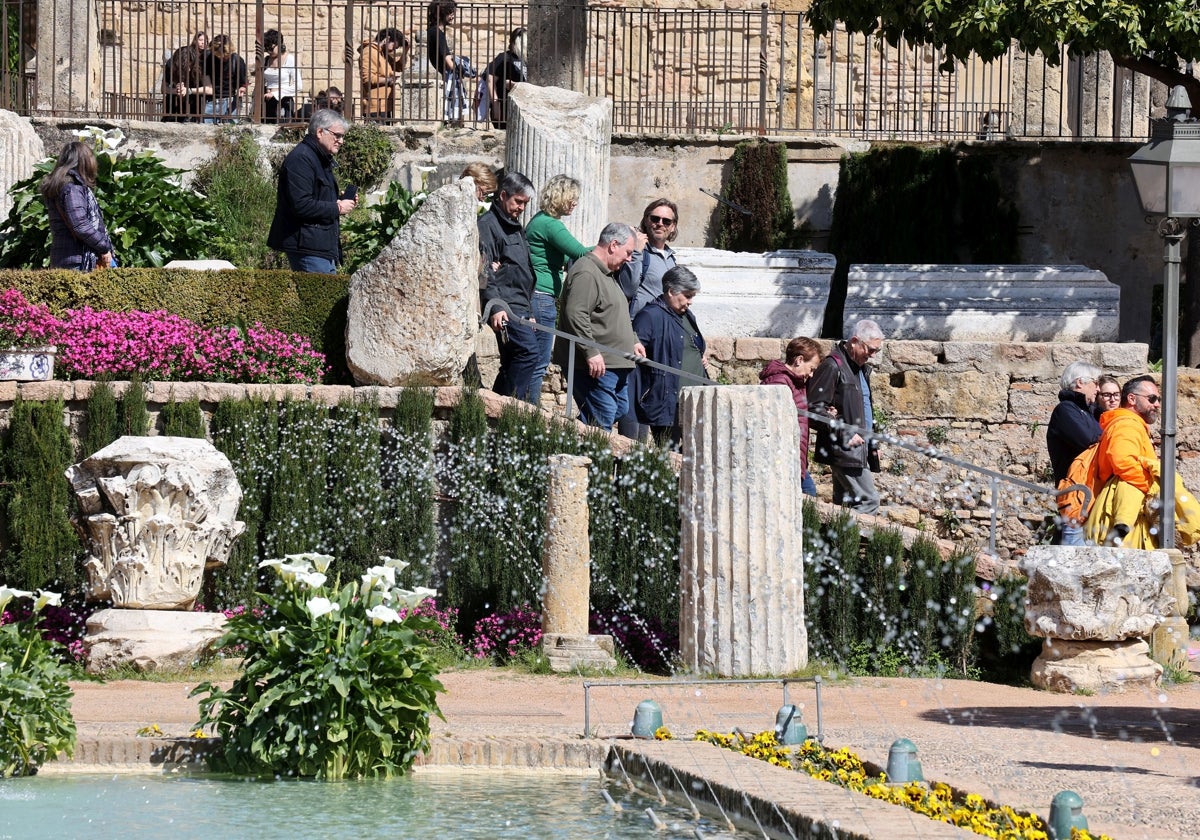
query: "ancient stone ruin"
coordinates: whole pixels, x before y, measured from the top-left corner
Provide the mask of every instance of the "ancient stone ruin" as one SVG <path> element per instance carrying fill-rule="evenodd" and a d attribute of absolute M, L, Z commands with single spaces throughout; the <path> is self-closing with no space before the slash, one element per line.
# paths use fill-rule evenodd
<path fill-rule="evenodd" d="M 111 601 L 113 608 L 97 611 L 88 621 L 89 670 L 98 671 L 126 663 L 145 670 L 189 663 L 221 635 L 222 615 L 191 612 L 207 569 L 225 565 L 235 538 L 243 532 L 245 523 L 235 520 L 242 493 L 229 460 L 207 441 L 194 438 L 125 436 L 67 470 L 67 476 L 80 505 L 77 522 L 90 552 L 85 562 L 88 598 Z M 139 611 L 158 611 L 153 616 Z"/>
<path fill-rule="evenodd" d="M 1103 547 L 1036 546 L 1029 549 L 1019 565 L 1029 580 L 1024 622 L 1028 633 L 1045 639 L 1042 652 L 1032 667 L 1031 681 L 1039 687 L 1062 692 L 1121 692 L 1130 687 L 1157 687 L 1164 668 L 1150 658 L 1146 640 L 1175 608 L 1175 596 L 1171 581 L 1171 561 L 1165 552 Z"/>

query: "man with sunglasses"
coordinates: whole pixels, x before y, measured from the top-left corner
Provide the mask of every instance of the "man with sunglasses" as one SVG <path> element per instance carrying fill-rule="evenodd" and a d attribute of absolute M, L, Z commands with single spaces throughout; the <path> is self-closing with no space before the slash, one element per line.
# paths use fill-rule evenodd
<path fill-rule="evenodd" d="M 880 468 L 875 442 L 871 437 L 873 425 L 873 410 L 870 384 L 871 360 L 880 350 L 884 341 L 881 327 L 874 321 L 865 319 L 856 323 L 850 337 L 836 345 L 820 363 L 807 384 L 807 398 L 811 413 L 827 415 L 829 421 L 813 421 L 817 432 L 813 460 L 830 466 L 834 486 L 833 502 L 861 513 L 872 514 L 879 510 L 880 498 L 872 477 Z"/>
<path fill-rule="evenodd" d="M 1102 431 L 1096 454 L 1096 487 L 1102 488 L 1093 504 L 1087 525 L 1087 536 L 1093 542 L 1137 548 L 1154 548 L 1154 541 L 1146 527 L 1139 527 L 1132 544 L 1127 538 L 1143 518 L 1146 498 L 1157 478 L 1159 463 L 1148 429 L 1158 422 L 1160 414 L 1160 391 L 1153 377 L 1146 375 L 1129 380 L 1122 388 L 1120 406 L 1101 415 L 1099 423 Z"/>
<path fill-rule="evenodd" d="M 352 197 L 340 197 L 334 173 L 334 156 L 342 146 L 348 126 L 343 115 L 329 108 L 316 111 L 310 120 L 306 136 L 286 157 L 279 171 L 276 210 L 267 240 L 268 247 L 286 253 L 292 271 L 331 274 L 336 274 L 340 256 L 340 217 L 351 212 L 358 202 Z"/>
<path fill-rule="evenodd" d="M 641 235 L 629 263 L 622 268 L 618 276 L 618 281 L 630 305 L 630 319 L 634 318 L 644 307 L 661 296 L 663 292 L 662 279 L 665 273 L 676 266 L 675 254 L 669 243 L 676 239 L 678 232 L 678 213 L 676 204 L 668 199 L 660 198 L 651 202 L 644 211 L 640 227 Z"/>

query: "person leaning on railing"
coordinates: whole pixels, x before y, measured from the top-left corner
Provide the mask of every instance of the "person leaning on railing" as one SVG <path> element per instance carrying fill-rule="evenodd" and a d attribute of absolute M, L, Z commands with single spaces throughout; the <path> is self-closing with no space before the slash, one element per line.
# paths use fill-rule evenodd
<path fill-rule="evenodd" d="M 240 111 L 241 100 L 246 94 L 248 80 L 246 63 L 243 58 L 232 49 L 229 36 L 225 34 L 219 34 L 213 38 L 210 49 L 205 55 L 205 74 L 212 82 L 212 95 L 206 100 L 204 123 L 214 124 L 221 118 L 227 119 L 236 115 Z"/>
<path fill-rule="evenodd" d="M 287 50 L 282 34 L 278 30 L 272 29 L 264 32 L 263 95 L 263 118 L 266 123 L 290 122 L 296 115 L 295 99 L 297 92 L 303 84 L 297 65 L 295 56 Z"/>
<path fill-rule="evenodd" d="M 200 122 L 205 111 L 207 98 L 213 94 L 213 85 L 205 70 L 208 43 L 206 33 L 202 31 L 196 33 L 190 43 L 176 50 L 167 62 L 164 74 L 164 122 Z"/>
<path fill-rule="evenodd" d="M 364 104 L 363 111 L 367 119 L 374 121 L 392 121 L 395 116 L 395 89 L 399 74 L 407 63 L 410 50 L 410 40 L 399 30 L 392 26 L 380 30 L 373 40 L 365 40 L 359 48 L 360 78 Z"/>

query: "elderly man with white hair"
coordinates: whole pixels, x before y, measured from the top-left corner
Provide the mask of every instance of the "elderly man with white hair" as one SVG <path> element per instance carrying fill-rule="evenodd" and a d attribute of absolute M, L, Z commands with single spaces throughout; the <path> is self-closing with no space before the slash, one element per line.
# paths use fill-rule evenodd
<path fill-rule="evenodd" d="M 1099 390 L 1098 380 L 1102 372 L 1099 367 L 1084 361 L 1075 361 L 1066 366 L 1060 378 L 1059 402 L 1052 412 L 1047 427 L 1047 448 L 1053 472 L 1053 479 L 1055 486 L 1065 479 L 1073 461 L 1077 456 L 1100 439 L 1102 430 L 1092 410 Z M 1063 545 L 1085 545 L 1082 524 L 1064 519 L 1060 524 L 1055 543 Z"/>
<path fill-rule="evenodd" d="M 881 349 L 885 337 L 876 321 L 864 319 L 856 323 L 850 336 L 837 344 L 818 366 L 806 385 L 809 411 L 827 416 L 829 421 L 813 421 L 817 432 L 813 459 L 830 467 L 833 480 L 833 502 L 861 513 L 872 514 L 879 510 L 880 498 L 872 474 L 879 471 L 877 448 L 871 434 L 873 427 L 873 409 L 870 382 L 871 360 Z"/>

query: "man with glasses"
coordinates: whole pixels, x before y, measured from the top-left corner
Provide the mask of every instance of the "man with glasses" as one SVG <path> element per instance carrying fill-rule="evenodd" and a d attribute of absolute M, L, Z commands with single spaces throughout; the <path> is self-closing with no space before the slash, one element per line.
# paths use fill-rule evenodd
<path fill-rule="evenodd" d="M 1159 463 L 1148 429 L 1158 422 L 1160 413 L 1160 391 L 1153 377 L 1147 375 L 1131 379 L 1122 387 L 1120 406 L 1103 414 L 1099 421 L 1102 431 L 1096 454 L 1096 487 L 1100 487 L 1087 522 L 1087 536 L 1092 542 L 1136 548 L 1155 548 L 1157 540 L 1146 520 L 1146 497 L 1157 482 Z"/>
<path fill-rule="evenodd" d="M 1052 468 L 1054 485 L 1058 486 L 1065 479 L 1074 459 L 1100 439 L 1101 428 L 1092 411 L 1096 399 L 1101 371 L 1096 365 L 1083 361 L 1075 361 L 1066 366 L 1060 378 L 1059 402 L 1052 412 L 1047 427 L 1047 448 Z M 1065 516 L 1059 523 L 1055 543 L 1061 545 L 1084 545 L 1082 524 Z"/>
<path fill-rule="evenodd" d="M 630 305 L 630 317 L 634 318 L 650 302 L 659 298 L 663 294 L 662 278 L 667 271 L 676 266 L 675 254 L 668 244 L 676 239 L 678 231 L 678 214 L 676 204 L 664 197 L 651 202 L 644 210 L 637 245 L 628 264 L 623 266 L 618 276 L 618 281 Z"/>
<path fill-rule="evenodd" d="M 807 398 L 811 413 L 827 415 L 829 421 L 813 421 L 817 431 L 813 460 L 831 466 L 834 490 L 833 502 L 865 514 L 874 514 L 879 509 L 880 499 L 872 474 L 880 470 L 876 444 L 871 436 L 873 425 L 873 408 L 870 384 L 871 360 L 880 350 L 884 340 L 881 328 L 875 321 L 863 319 L 855 324 L 851 336 L 834 347 L 820 363 L 807 384 Z"/>
<path fill-rule="evenodd" d="M 338 112 L 323 108 L 312 115 L 306 136 L 286 157 L 279 171 L 276 211 L 267 239 L 269 247 L 286 253 L 292 271 L 336 274 L 340 256 L 340 217 L 351 212 L 358 202 L 352 197 L 339 197 L 339 189 L 333 173 L 334 156 L 343 144 L 347 129 L 345 118 Z"/>

